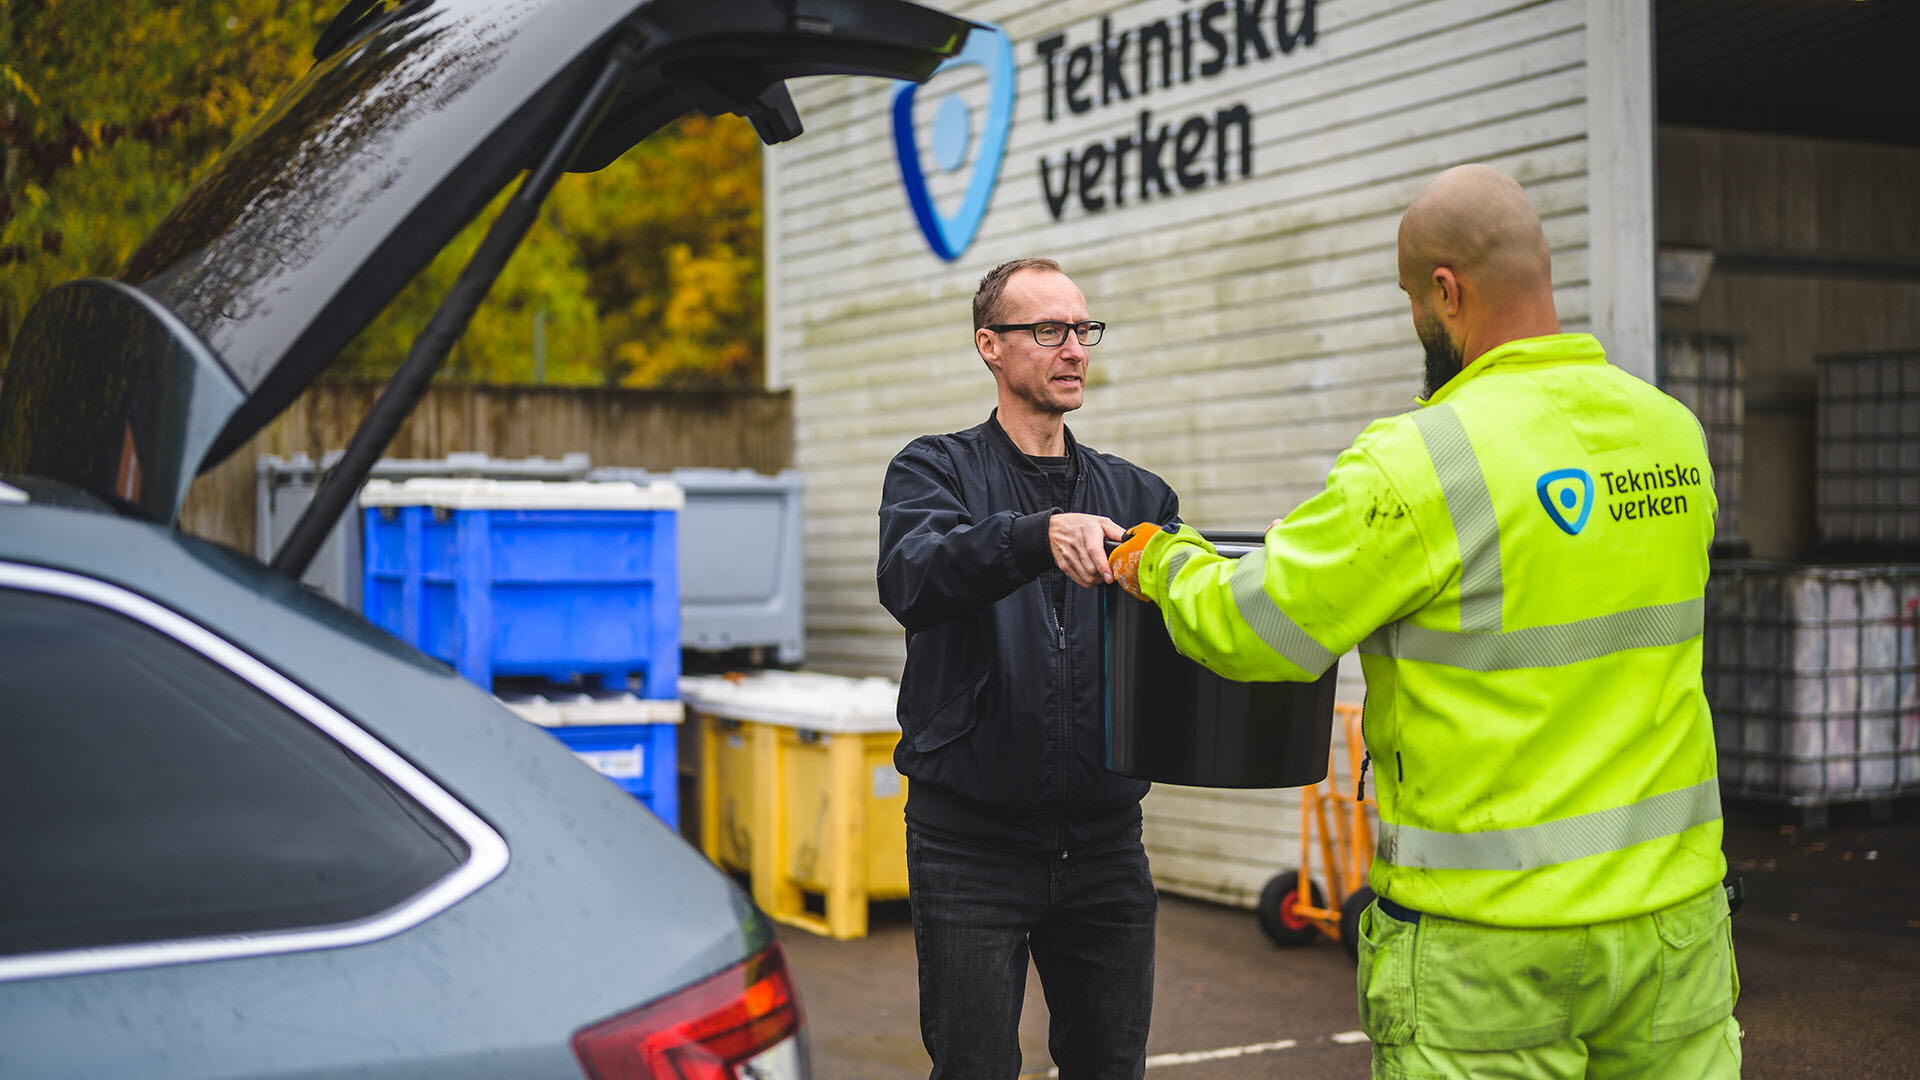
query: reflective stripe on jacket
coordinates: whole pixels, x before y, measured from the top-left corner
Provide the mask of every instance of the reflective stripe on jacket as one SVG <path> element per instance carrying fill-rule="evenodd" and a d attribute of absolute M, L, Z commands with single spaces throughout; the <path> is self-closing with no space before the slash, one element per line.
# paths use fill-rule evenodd
<path fill-rule="evenodd" d="M 1229 562 L 1190 529 L 1156 536 L 1142 558 L 1141 589 L 1160 606 L 1180 651 L 1228 677 L 1249 680 L 1311 680 L 1357 645 L 1367 684 L 1365 727 L 1382 827 L 1370 884 L 1400 905 L 1467 921 L 1516 926 L 1576 925 L 1650 912 L 1699 893 L 1724 877 L 1715 749 L 1701 678 L 1701 629 L 1715 501 L 1701 428 L 1684 406 L 1609 363 L 1591 335 L 1564 334 L 1511 342 L 1480 357 L 1417 411 L 1374 422 L 1336 462 L 1325 488 L 1267 534 L 1264 551 Z"/>

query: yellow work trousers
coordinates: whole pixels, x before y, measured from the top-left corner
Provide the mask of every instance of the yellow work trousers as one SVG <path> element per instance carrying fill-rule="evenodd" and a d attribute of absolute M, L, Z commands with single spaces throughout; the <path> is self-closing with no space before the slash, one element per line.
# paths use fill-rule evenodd
<path fill-rule="evenodd" d="M 1727 900 L 1717 887 L 1666 909 L 1618 921 L 1581 926 L 1530 929 L 1487 926 L 1422 914 L 1410 920 L 1389 915 L 1376 901 L 1360 918 L 1359 981 L 1361 1025 L 1373 1043 L 1374 1080 L 1720 1080 L 1740 1075 L 1740 1032 L 1731 1014 L 1738 992 Z"/>

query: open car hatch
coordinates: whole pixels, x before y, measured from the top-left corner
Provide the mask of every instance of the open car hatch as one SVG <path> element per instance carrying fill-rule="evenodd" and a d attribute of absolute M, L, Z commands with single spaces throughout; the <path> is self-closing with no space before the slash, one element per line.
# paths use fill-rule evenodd
<path fill-rule="evenodd" d="M 49 477 L 158 520 L 173 520 L 194 476 L 229 455 L 282 411 L 425 264 L 507 184 L 545 158 L 619 48 L 623 78 L 567 153 L 571 170 L 597 170 L 664 125 L 689 112 L 741 114 L 771 143 L 798 135 L 801 126 L 783 79 L 849 73 L 921 81 L 965 43 L 968 21 L 902 0 L 416 0 L 393 7 L 356 0 L 323 35 L 317 65 L 216 162 L 111 280 L 70 283 L 47 294 L 25 318 L 0 390 L 0 473 Z"/>

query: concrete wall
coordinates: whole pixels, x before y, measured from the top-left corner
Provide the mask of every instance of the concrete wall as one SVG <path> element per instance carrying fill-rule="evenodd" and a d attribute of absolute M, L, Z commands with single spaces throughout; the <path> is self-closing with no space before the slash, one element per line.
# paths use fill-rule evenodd
<path fill-rule="evenodd" d="M 903 635 L 876 601 L 876 510 L 886 460 L 915 435 L 977 424 L 993 404 L 992 380 L 972 351 L 967 303 L 981 273 L 1005 259 L 1040 254 L 1060 259 L 1111 329 L 1095 353 L 1086 407 L 1069 420 L 1079 439 L 1160 472 L 1181 494 L 1186 518 L 1206 528 L 1259 529 L 1319 489 L 1334 458 L 1372 419 L 1411 408 L 1422 364 L 1394 267 L 1398 215 L 1432 174 L 1457 163 L 1492 161 L 1528 185 L 1554 247 L 1557 296 L 1568 329 L 1603 328 L 1624 367 L 1652 377 L 1652 177 L 1646 4 L 1601 0 L 1256 0 L 1208 5 L 1195 0 L 987 0 L 951 5 L 1010 34 L 1018 86 L 1004 164 L 977 240 L 953 263 L 935 257 L 914 225 L 892 149 L 893 87 L 868 81 L 815 81 L 795 91 L 809 134 L 768 154 L 769 371 L 774 385 L 794 390 L 796 464 L 807 476 L 809 657 L 831 672 L 899 676 Z M 1268 874 L 1298 861 L 1295 793 L 1159 790 L 1149 800 L 1149 845 L 1165 888 L 1249 903 Z M 917 93 L 917 153 L 931 162 L 935 113 L 949 93 L 974 100 L 976 138 L 988 89 L 978 67 L 942 74 Z M 1194 42 L 1192 78 L 1163 83 L 1156 53 L 1147 88 L 1138 79 L 1141 28 L 1163 22 L 1176 43 L 1185 17 Z M 1141 191 L 1141 147 L 1166 126 L 1165 169 L 1176 170 L 1181 128 L 1189 128 L 1186 179 Z M 1100 63 L 1105 37 L 1133 34 L 1114 74 L 1130 95 L 1121 101 Z M 928 168 L 936 203 L 955 205 L 968 177 Z M 1211 9 L 1228 48 L 1218 73 L 1200 73 L 1214 53 L 1200 24 Z M 1238 40 L 1236 10 L 1260 12 L 1262 41 Z M 1066 155 L 1085 163 L 1091 150 L 1100 170 L 1066 187 Z M 1358 663 L 1344 661 L 1342 698 L 1359 701 Z M 1069 80 L 1090 71 L 1070 102 Z"/>

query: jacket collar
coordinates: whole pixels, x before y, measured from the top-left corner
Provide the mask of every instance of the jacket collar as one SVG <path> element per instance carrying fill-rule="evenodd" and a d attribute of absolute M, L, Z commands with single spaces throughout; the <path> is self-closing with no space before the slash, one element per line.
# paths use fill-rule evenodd
<path fill-rule="evenodd" d="M 1016 467 L 1038 474 L 1043 472 L 1010 438 L 998 421 L 996 407 L 990 414 L 988 420 L 983 426 L 986 430 L 989 442 Z M 1063 433 L 1068 457 L 1078 469 L 1080 456 L 1077 442 L 1072 434 L 1071 429 L 1063 425 Z"/>
<path fill-rule="evenodd" d="M 1497 370 L 1508 371 L 1552 363 L 1587 362 L 1606 363 L 1605 350 L 1593 335 L 1584 333 L 1568 333 L 1519 339 L 1502 344 L 1481 355 L 1427 399 L 1416 398 L 1416 403 L 1423 406 L 1438 404 L 1458 391 L 1465 383 Z"/>

